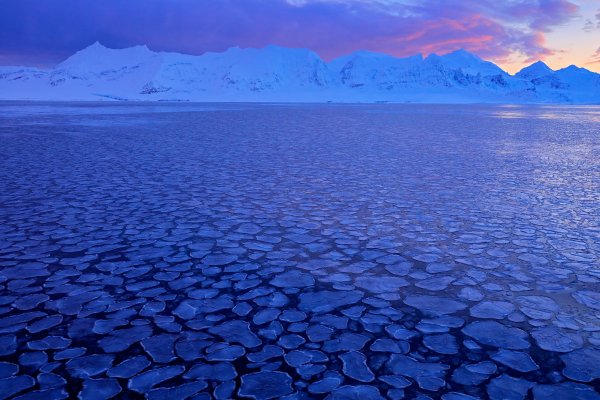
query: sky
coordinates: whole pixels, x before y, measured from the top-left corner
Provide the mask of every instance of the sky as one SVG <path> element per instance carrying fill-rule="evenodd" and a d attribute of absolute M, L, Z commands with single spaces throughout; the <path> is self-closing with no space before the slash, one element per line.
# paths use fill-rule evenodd
<path fill-rule="evenodd" d="M 399 56 L 442 54 L 463 48 L 493 62 L 512 73 L 537 60 L 542 60 L 555 70 L 573 64 L 600 72 L 600 0 L 0 0 L 0 65 L 28 65 L 42 67 L 52 67 L 75 52 L 97 41 L 108 47 L 119 48 L 145 44 L 152 50 L 199 54 L 209 51 L 222 51 L 230 47 L 262 47 L 270 44 L 313 49 L 326 61 L 359 50 L 377 51 Z"/>

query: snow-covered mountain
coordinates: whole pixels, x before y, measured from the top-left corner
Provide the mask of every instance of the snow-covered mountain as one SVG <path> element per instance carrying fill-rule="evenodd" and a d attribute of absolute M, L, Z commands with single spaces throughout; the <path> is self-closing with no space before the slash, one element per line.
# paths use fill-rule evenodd
<path fill-rule="evenodd" d="M 52 69 L 47 70 L 25 67 L 0 67 L 0 100 L 103 100 L 243 101 L 336 102 L 433 102 L 448 103 L 471 102 L 520 103 L 600 103 L 600 74 L 573 66 L 554 71 L 540 61 L 511 76 L 496 65 L 463 50 L 447 54 L 398 58 L 385 54 L 362 51 L 344 56 L 327 63 L 311 50 L 270 46 L 260 49 L 231 48 L 221 53 L 208 53 L 198 56 L 151 51 L 145 45 L 122 49 L 111 49 L 96 43 L 73 55 Z"/>

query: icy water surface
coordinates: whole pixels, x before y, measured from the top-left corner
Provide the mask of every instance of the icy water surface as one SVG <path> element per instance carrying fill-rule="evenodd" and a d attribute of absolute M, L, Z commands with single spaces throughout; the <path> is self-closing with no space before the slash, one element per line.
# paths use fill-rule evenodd
<path fill-rule="evenodd" d="M 360 105 L 26 104 L 2 103 L 0 115 L 0 398 L 43 399 L 75 398 L 222 399 L 234 398 L 339 399 L 600 399 L 600 365 L 600 107 L 555 107 Z"/>

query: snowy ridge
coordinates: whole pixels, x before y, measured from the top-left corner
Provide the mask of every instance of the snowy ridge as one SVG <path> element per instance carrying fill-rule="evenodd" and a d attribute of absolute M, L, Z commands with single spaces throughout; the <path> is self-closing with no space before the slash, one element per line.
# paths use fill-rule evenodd
<path fill-rule="evenodd" d="M 398 58 L 385 54 L 362 51 L 344 56 L 327 63 L 311 50 L 270 46 L 260 49 L 231 48 L 221 53 L 208 53 L 198 56 L 152 51 L 143 45 L 124 49 L 111 49 L 96 43 L 72 55 L 53 69 L 47 70 L 25 67 L 0 67 L 0 100 L 81 100 L 224 101 L 350 102 L 513 103 L 555 103 L 600 104 L 600 74 L 574 66 L 554 71 L 542 62 L 535 63 L 512 76 L 494 64 L 464 50 L 442 55 L 417 56 Z"/>

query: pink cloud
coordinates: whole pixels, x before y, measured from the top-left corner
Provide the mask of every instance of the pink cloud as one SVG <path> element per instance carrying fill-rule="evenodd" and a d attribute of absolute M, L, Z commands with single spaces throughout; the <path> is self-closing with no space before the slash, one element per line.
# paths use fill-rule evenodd
<path fill-rule="evenodd" d="M 596 64 L 600 64 L 600 46 L 596 51 L 591 57 L 589 62 L 585 63 L 589 65 Z"/>

